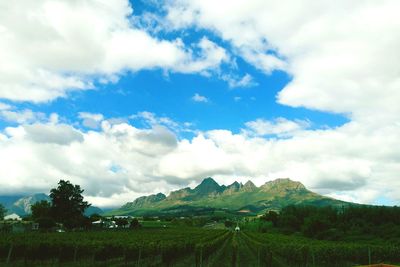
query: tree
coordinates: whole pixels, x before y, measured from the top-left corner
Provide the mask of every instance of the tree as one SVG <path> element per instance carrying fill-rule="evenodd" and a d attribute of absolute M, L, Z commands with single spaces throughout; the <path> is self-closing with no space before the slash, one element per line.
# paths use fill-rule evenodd
<path fill-rule="evenodd" d="M 331 227 L 330 222 L 323 216 L 319 214 L 315 214 L 311 216 L 306 218 L 302 227 L 302 230 L 303 234 L 309 237 L 318 237 L 322 238 L 324 233 L 325 232 Z"/>
<path fill-rule="evenodd" d="M 65 227 L 70 228 L 81 226 L 84 219 L 84 211 L 91 205 L 84 201 L 82 194 L 84 190 L 81 189 L 79 185 L 73 185 L 68 181 L 60 180 L 57 188 L 51 189 L 50 193 L 50 197 L 52 202 L 51 211 L 52 217 L 58 222 L 62 223 Z"/>
<path fill-rule="evenodd" d="M 115 218 L 116 225 L 119 227 L 126 227 L 129 223 L 127 219 L 125 218 L 117 218 L 116 220 Z"/>
<path fill-rule="evenodd" d="M 39 228 L 44 229 L 49 229 L 55 226 L 55 222 L 51 215 L 51 203 L 45 200 L 43 200 L 33 204 L 31 207 L 32 214 L 31 215 L 32 219 L 36 222 L 39 223 Z"/>
<path fill-rule="evenodd" d="M 263 217 L 263 218 L 265 221 L 269 221 L 272 222 L 273 226 L 275 227 L 277 226 L 278 218 L 278 213 L 274 211 L 271 210 L 267 212 Z"/>
<path fill-rule="evenodd" d="M 5 208 L 1 203 L 0 206 L 0 220 L 3 220 L 5 215 L 7 211 L 7 209 L 5 209 Z"/>
<path fill-rule="evenodd" d="M 234 226 L 234 223 L 232 221 L 228 220 L 227 219 L 224 223 L 224 224 L 226 228 L 230 228 Z"/>
<path fill-rule="evenodd" d="M 41 218 L 47 218 L 51 217 L 51 203 L 45 200 L 43 200 L 38 202 L 37 202 L 32 205 L 31 208 L 32 215 L 32 219 L 36 221 L 37 220 Z"/>
<path fill-rule="evenodd" d="M 39 225 L 39 228 L 42 229 L 49 230 L 51 228 L 56 226 L 56 224 L 53 218 L 49 217 L 41 217 L 35 220 Z"/>
<path fill-rule="evenodd" d="M 132 219 L 130 226 L 131 230 L 132 229 L 140 228 L 141 226 L 141 225 L 137 218 L 133 218 L 135 219 Z"/>

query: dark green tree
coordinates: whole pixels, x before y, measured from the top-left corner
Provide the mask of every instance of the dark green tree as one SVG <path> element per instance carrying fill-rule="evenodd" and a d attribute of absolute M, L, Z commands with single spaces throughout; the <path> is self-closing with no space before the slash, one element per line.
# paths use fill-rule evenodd
<path fill-rule="evenodd" d="M 82 194 L 84 190 L 81 189 L 79 185 L 73 185 L 68 181 L 60 180 L 57 188 L 51 189 L 50 193 L 50 197 L 52 202 L 51 213 L 56 222 L 62 223 L 65 227 L 70 228 L 80 227 L 84 221 L 84 211 L 91 205 L 84 201 Z"/>
<path fill-rule="evenodd" d="M 119 227 L 126 227 L 129 223 L 129 221 L 125 218 L 117 218 L 116 220 L 115 218 L 116 225 Z"/>
<path fill-rule="evenodd" d="M 0 206 L 0 220 L 3 220 L 5 215 L 7 211 L 3 205 L 1 203 Z"/>
<path fill-rule="evenodd" d="M 49 217 L 42 217 L 35 220 L 39 225 L 39 228 L 43 230 L 48 230 L 53 227 L 57 225 L 56 224 L 53 218 Z"/>
<path fill-rule="evenodd" d="M 40 218 L 47 218 L 51 217 L 51 203 L 45 200 L 43 200 L 38 202 L 37 202 L 32 205 L 31 208 L 32 215 L 32 219 L 36 221 L 37 220 Z"/>
<path fill-rule="evenodd" d="M 55 222 L 53 218 L 52 219 L 51 209 L 51 205 L 52 204 L 47 201 L 43 200 L 33 204 L 31 207 L 32 214 L 31 215 L 32 219 L 36 222 L 39 223 L 39 228 L 44 229 L 49 229 L 55 226 Z"/>
<path fill-rule="evenodd" d="M 274 211 L 271 210 L 267 212 L 262 218 L 266 221 L 270 221 L 274 227 L 277 226 L 278 218 L 278 213 Z"/>
<path fill-rule="evenodd" d="M 228 220 L 227 219 L 224 223 L 225 227 L 230 228 L 234 226 L 234 223 L 232 221 Z"/>
<path fill-rule="evenodd" d="M 130 228 L 133 229 L 140 228 L 141 226 L 141 225 L 137 218 L 136 218 L 132 219 L 132 220 L 130 224 Z"/>
<path fill-rule="evenodd" d="M 309 237 L 316 237 L 323 238 L 326 231 L 331 227 L 330 223 L 327 219 L 327 218 L 322 215 L 318 214 L 313 214 L 312 216 L 305 218 L 302 228 L 302 230 L 303 234 Z"/>

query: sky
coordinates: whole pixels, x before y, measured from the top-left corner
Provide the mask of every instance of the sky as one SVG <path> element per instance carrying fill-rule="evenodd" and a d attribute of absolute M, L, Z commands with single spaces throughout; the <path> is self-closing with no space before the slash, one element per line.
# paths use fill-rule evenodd
<path fill-rule="evenodd" d="M 206 177 L 211 176 L 221 184 L 251 180 L 258 186 L 277 178 L 287 177 L 301 182 L 309 189 L 324 195 L 358 203 L 400 205 L 400 64 L 400 21 L 398 14 L 400 2 L 387 0 L 324 1 L 210 0 L 98 0 L 74 1 L 27 0 L 0 2 L 0 195 L 21 195 L 49 191 L 62 178 L 82 186 L 87 200 L 99 207 L 116 207 L 143 195 L 169 192 L 185 186 L 194 186 Z"/>

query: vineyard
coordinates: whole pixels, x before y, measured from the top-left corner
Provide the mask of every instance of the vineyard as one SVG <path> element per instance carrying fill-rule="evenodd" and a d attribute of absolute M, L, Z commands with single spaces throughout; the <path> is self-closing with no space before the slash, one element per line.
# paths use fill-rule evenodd
<path fill-rule="evenodd" d="M 235 232 L 224 230 L 206 230 L 199 228 L 183 228 L 181 229 L 146 229 L 134 231 L 78 232 L 60 233 L 46 233 L 2 234 L 0 241 L 0 266 L 170 266 L 306 266 L 352 266 L 363 264 L 383 262 L 392 263 L 400 263 L 400 248 L 395 246 L 311 240 L 305 238 L 275 234 L 262 234 L 255 232 Z"/>

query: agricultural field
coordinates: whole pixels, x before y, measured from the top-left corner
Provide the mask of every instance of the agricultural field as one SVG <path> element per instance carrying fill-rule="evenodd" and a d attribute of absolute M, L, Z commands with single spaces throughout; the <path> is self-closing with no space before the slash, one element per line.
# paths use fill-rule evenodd
<path fill-rule="evenodd" d="M 199 228 L 183 228 L 149 229 L 135 230 L 50 233 L 3 234 L 0 240 L 0 266 L 179 266 L 306 266 L 354 266 L 363 264 L 383 262 L 395 264 L 400 262 L 400 247 L 376 244 L 367 244 L 352 242 L 320 241 L 300 237 L 271 233 L 259 233 L 251 231 L 235 232 L 227 230 L 210 230 Z"/>

